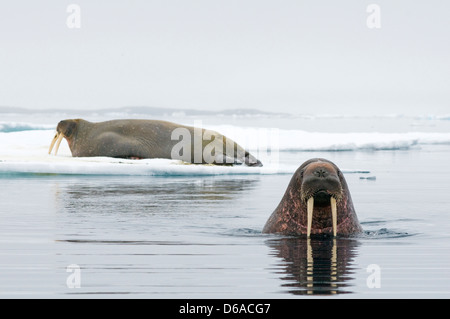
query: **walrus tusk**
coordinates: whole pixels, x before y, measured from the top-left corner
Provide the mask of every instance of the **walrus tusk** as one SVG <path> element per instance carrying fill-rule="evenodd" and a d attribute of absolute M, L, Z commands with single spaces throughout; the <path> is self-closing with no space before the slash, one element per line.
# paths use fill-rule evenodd
<path fill-rule="evenodd" d="M 56 141 L 55 154 L 55 155 L 57 154 L 60 144 L 64 136 L 62 133 L 56 133 L 51 143 L 48 154 L 51 154 L 51 152 Z"/>
<path fill-rule="evenodd" d="M 51 145 L 50 143 L 50 147 L 48 153 L 49 154 L 51 154 L 51 152 L 56 141 L 61 133 L 57 132 L 52 140 Z"/>
<path fill-rule="evenodd" d="M 307 202 L 307 237 L 310 237 L 311 230 L 314 205 L 314 198 L 310 197 Z M 336 237 L 337 233 L 337 205 L 335 197 L 331 197 L 330 202 L 331 206 L 332 222 L 333 232 L 333 236 Z"/>
<path fill-rule="evenodd" d="M 310 197 L 307 202 L 307 237 L 310 237 L 312 223 L 312 219 L 314 206 L 314 198 L 312 197 Z"/>
<path fill-rule="evenodd" d="M 333 197 L 332 196 L 330 201 L 331 205 L 332 216 L 333 234 L 335 238 L 337 234 L 337 208 L 336 199 Z"/>
<path fill-rule="evenodd" d="M 55 148 L 55 156 L 56 156 L 60 146 L 60 144 L 64 136 L 61 132 L 60 134 L 57 141 Z"/>

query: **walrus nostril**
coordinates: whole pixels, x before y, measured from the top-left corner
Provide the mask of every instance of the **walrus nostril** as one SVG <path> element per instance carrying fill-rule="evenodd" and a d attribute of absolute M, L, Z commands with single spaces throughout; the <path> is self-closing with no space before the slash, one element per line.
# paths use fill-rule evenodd
<path fill-rule="evenodd" d="M 328 174 L 329 173 L 325 170 L 321 168 L 319 168 L 315 170 L 313 174 L 314 174 L 314 176 L 323 178 L 327 176 Z"/>

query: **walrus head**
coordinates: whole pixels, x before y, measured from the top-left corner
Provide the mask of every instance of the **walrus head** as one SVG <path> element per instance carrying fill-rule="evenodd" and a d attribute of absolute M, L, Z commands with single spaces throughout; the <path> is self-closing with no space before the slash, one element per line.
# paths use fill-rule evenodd
<path fill-rule="evenodd" d="M 314 158 L 303 163 L 292 176 L 291 181 L 280 203 L 269 219 L 264 227 L 263 232 L 268 233 L 299 234 L 306 234 L 309 238 L 310 234 L 347 235 L 362 231 L 356 216 L 348 187 L 341 171 L 336 165 L 328 160 L 320 158 Z"/>
<path fill-rule="evenodd" d="M 311 234 L 312 223 L 314 216 L 314 206 L 319 214 L 318 219 L 328 219 L 331 217 L 333 231 L 333 235 L 336 236 L 337 230 L 337 204 L 343 197 L 343 189 L 340 177 L 342 173 L 334 164 L 328 161 L 321 159 L 315 161 L 311 161 L 300 170 L 301 185 L 300 188 L 301 199 L 307 208 L 307 236 Z M 327 214 L 330 210 L 331 215 Z"/>
<path fill-rule="evenodd" d="M 56 133 L 50 145 L 49 151 L 48 154 L 50 154 L 56 142 L 55 152 L 55 156 L 57 154 L 60 144 L 63 138 L 66 138 L 69 143 L 72 137 L 75 133 L 76 133 L 80 119 L 76 119 L 72 120 L 63 120 L 59 122 L 56 129 Z"/>

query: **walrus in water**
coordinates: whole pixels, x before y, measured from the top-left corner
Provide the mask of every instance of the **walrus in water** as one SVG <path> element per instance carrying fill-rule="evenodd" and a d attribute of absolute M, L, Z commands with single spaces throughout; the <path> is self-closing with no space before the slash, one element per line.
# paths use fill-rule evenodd
<path fill-rule="evenodd" d="M 347 236 L 363 232 L 358 221 L 347 184 L 342 173 L 335 164 L 325 159 L 315 158 L 307 161 L 300 166 L 294 174 L 281 201 L 264 226 L 263 233 L 277 233 L 289 235 L 316 235 Z"/>
<path fill-rule="evenodd" d="M 182 160 L 189 163 L 204 164 L 215 164 L 219 165 L 244 164 L 248 166 L 262 166 L 261 162 L 234 141 L 214 131 L 157 120 L 136 120 L 130 119 L 109 121 L 94 123 L 81 119 L 69 119 L 58 122 L 57 131 L 51 143 L 49 150 L 49 155 L 56 143 L 55 154 L 57 154 L 61 140 L 66 138 L 73 157 L 87 157 L 102 156 L 133 159 L 160 158 Z"/>

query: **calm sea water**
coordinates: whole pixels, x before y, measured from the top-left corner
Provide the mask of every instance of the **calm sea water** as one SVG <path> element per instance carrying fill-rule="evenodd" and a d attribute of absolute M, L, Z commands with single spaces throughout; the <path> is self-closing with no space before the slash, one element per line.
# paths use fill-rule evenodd
<path fill-rule="evenodd" d="M 450 179 L 450 145 L 435 145 L 406 150 L 363 152 L 284 152 L 280 158 L 283 163 L 299 165 L 309 158 L 318 156 L 328 158 L 342 168 L 359 168 L 370 170 L 369 174 L 345 174 L 364 233 L 358 238 L 308 241 L 304 239 L 261 234 L 264 223 L 278 204 L 291 178 L 290 174 L 264 175 L 180 177 L 32 175 L 0 174 L 0 297 L 5 298 L 110 298 L 292 298 L 329 295 L 345 298 L 450 298 L 450 199 L 448 195 Z"/>

